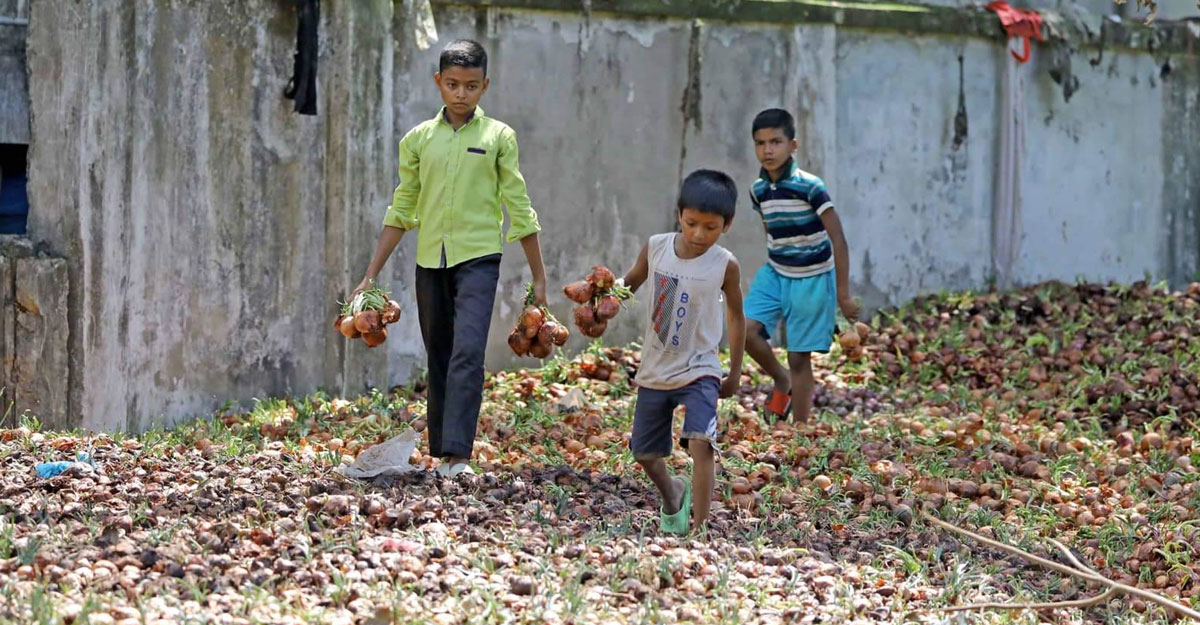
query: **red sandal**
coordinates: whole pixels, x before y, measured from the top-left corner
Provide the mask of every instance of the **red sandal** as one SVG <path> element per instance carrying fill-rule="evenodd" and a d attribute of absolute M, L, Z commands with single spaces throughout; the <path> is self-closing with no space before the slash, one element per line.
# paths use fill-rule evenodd
<path fill-rule="evenodd" d="M 776 389 L 773 389 L 771 398 L 765 406 L 768 411 L 780 417 L 787 417 L 791 409 L 791 393 L 784 394 Z"/>

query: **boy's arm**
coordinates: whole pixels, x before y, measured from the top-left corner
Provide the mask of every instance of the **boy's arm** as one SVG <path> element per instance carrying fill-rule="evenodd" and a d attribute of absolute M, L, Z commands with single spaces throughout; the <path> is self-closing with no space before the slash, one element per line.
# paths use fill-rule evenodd
<path fill-rule="evenodd" d="M 538 232 L 534 233 L 520 239 L 523 248 L 531 271 L 534 294 L 534 304 L 541 306 L 547 305 L 546 290 L 546 278 Z"/>
<path fill-rule="evenodd" d="M 645 282 L 648 276 L 648 244 L 645 244 L 641 250 L 633 268 L 622 278 L 623 283 L 632 292 L 636 292 L 641 285 Z"/>
<path fill-rule="evenodd" d="M 379 236 L 373 257 L 362 280 L 352 293 L 351 298 L 370 287 L 370 283 L 378 276 L 386 262 L 403 237 L 405 230 L 385 224 Z"/>
<path fill-rule="evenodd" d="M 387 210 L 374 253 L 363 278 L 353 292 L 352 297 L 370 286 L 370 282 L 377 277 L 407 230 L 416 229 L 419 224 L 416 215 L 416 202 L 420 192 L 419 165 L 419 156 L 413 148 L 414 139 L 411 131 L 399 142 L 398 171 L 400 182 L 393 193 L 393 201 Z"/>
<path fill-rule="evenodd" d="M 730 350 L 730 372 L 721 385 L 720 397 L 731 397 L 741 385 L 741 376 L 746 330 L 739 264 L 735 258 L 730 258 L 726 270 L 723 286 L 727 310 L 727 322 Z"/>
<path fill-rule="evenodd" d="M 393 200 L 384 218 L 384 225 L 407 231 L 416 229 L 419 225 L 416 213 L 416 207 L 421 188 L 419 173 L 419 156 L 416 147 L 415 129 L 404 136 L 399 144 L 398 157 L 398 174 L 400 182 L 394 191 Z"/>
<path fill-rule="evenodd" d="M 762 214 L 761 205 L 755 193 L 754 194 L 753 183 L 749 190 L 749 194 L 753 209 L 760 217 L 761 224 L 764 230 L 764 234 L 769 237 L 769 231 L 767 230 L 766 221 Z"/>
<path fill-rule="evenodd" d="M 538 234 L 541 230 L 536 213 L 532 208 L 525 181 L 519 169 L 519 151 L 514 131 L 508 129 L 503 133 L 497 158 L 499 194 L 506 207 L 510 221 L 510 225 L 506 238 L 509 243 L 520 241 L 524 250 L 531 272 L 536 304 L 546 305 L 546 277 Z"/>
<path fill-rule="evenodd" d="M 825 210 L 820 212 L 820 217 L 830 239 L 834 257 L 838 304 L 846 318 L 852 321 L 857 319 L 859 306 L 853 298 L 850 291 L 848 246 L 840 219 L 831 205 Z"/>

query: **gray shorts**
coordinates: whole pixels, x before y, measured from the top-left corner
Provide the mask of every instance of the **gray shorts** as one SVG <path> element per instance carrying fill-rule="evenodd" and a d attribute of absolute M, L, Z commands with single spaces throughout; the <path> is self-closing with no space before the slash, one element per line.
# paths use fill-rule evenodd
<path fill-rule="evenodd" d="M 630 444 L 631 452 L 636 459 L 649 459 L 669 456 L 672 450 L 672 436 L 673 414 L 676 407 L 683 404 L 685 410 L 683 429 L 680 441 L 681 446 L 685 446 L 688 439 L 706 440 L 716 449 L 717 427 L 717 401 L 721 382 L 716 377 L 703 377 L 685 386 L 670 390 L 659 390 L 639 387 Z"/>

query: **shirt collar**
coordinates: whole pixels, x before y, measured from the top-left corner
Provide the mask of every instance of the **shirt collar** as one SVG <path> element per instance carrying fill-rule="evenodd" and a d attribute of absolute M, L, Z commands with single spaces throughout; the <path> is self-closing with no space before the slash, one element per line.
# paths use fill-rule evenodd
<path fill-rule="evenodd" d="M 786 173 L 780 178 L 788 177 L 794 174 L 797 167 L 793 157 L 789 157 L 781 169 Z M 760 178 L 768 183 L 773 183 L 769 172 L 764 168 L 760 168 Z"/>
<path fill-rule="evenodd" d="M 484 111 L 481 107 L 477 106 L 463 126 L 463 128 L 480 118 L 486 116 Z M 450 123 L 446 116 L 446 111 L 447 107 L 443 105 L 434 119 L 444 122 L 448 124 Z"/>

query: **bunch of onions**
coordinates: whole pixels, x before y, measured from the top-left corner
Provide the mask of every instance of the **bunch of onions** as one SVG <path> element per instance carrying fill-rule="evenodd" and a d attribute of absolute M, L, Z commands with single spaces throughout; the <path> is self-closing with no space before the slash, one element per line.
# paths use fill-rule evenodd
<path fill-rule="evenodd" d="M 622 285 L 617 285 L 615 276 L 611 270 L 603 266 L 595 266 L 590 274 L 583 280 L 566 285 L 563 290 L 567 298 L 578 304 L 573 310 L 576 324 L 584 335 L 593 338 L 598 338 L 606 331 L 608 321 L 614 318 L 621 310 L 623 301 L 632 298 L 632 292 Z"/>
<path fill-rule="evenodd" d="M 570 337 L 569 329 L 558 321 L 545 307 L 535 305 L 532 285 L 528 285 L 523 309 L 516 325 L 508 337 L 508 344 L 517 356 L 529 356 L 540 359 L 548 358 L 552 354 L 554 346 L 563 346 Z"/>
<path fill-rule="evenodd" d="M 389 299 L 389 293 L 373 286 L 357 295 L 349 302 L 342 304 L 340 313 L 335 320 L 334 326 L 344 337 L 352 339 L 361 338 L 368 347 L 375 347 L 386 341 L 387 335 L 386 326 L 398 321 L 402 315 L 400 305 L 394 300 Z"/>
<path fill-rule="evenodd" d="M 862 322 L 857 322 L 853 325 L 848 327 L 839 335 L 838 340 L 839 344 L 845 353 L 847 358 L 853 360 L 860 360 L 864 358 L 865 354 L 865 343 L 871 332 L 870 326 Z"/>

